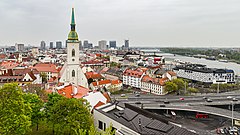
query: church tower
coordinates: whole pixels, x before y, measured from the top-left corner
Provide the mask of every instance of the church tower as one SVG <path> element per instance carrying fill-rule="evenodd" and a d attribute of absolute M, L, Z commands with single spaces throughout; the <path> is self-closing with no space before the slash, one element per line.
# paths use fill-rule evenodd
<path fill-rule="evenodd" d="M 76 27 L 75 21 L 74 8 L 72 8 L 72 15 L 71 22 L 70 27 L 71 25 L 71 30 L 68 35 L 67 46 L 67 61 L 68 65 L 79 65 L 79 44 L 78 35 L 76 31 L 75 30 L 75 25 Z"/>
<path fill-rule="evenodd" d="M 72 8 L 71 25 L 70 23 L 71 29 L 71 30 L 68 35 L 67 44 L 67 60 L 64 65 L 60 73 L 61 78 L 60 78 L 59 82 L 66 83 L 71 83 L 75 85 L 79 85 L 88 88 L 88 84 L 87 79 L 80 66 L 79 57 L 79 42 L 78 35 L 75 29 L 76 24 L 75 23 L 75 19 L 74 8 Z"/>

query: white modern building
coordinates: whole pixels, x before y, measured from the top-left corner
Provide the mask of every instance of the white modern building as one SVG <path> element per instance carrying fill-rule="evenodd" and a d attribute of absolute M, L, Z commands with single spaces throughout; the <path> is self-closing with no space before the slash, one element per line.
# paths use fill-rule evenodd
<path fill-rule="evenodd" d="M 197 81 L 205 83 L 213 84 L 220 83 L 235 83 L 235 80 L 234 71 L 229 69 L 221 69 L 211 68 L 207 68 L 206 65 L 194 64 L 184 64 L 186 65 L 181 65 L 177 66 L 173 69 L 174 71 L 177 75 L 177 77 L 185 78 L 190 80 Z"/>

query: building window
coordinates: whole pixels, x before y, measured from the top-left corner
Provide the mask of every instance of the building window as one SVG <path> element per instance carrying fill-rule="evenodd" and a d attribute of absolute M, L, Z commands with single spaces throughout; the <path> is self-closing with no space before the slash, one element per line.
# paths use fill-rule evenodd
<path fill-rule="evenodd" d="M 104 123 L 104 132 L 106 129 L 106 123 Z"/>
<path fill-rule="evenodd" d="M 72 70 L 72 77 L 75 77 L 75 70 Z"/>
<path fill-rule="evenodd" d="M 72 53 L 72 57 L 75 57 L 75 50 L 73 48 Z"/>
<path fill-rule="evenodd" d="M 98 128 L 102 130 L 103 130 L 103 122 L 99 120 L 98 123 Z"/>

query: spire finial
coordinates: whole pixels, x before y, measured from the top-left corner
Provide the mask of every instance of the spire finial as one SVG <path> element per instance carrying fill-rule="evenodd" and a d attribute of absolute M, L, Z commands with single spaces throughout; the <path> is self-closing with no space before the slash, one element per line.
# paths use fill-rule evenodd
<path fill-rule="evenodd" d="M 74 12 L 74 8 L 72 8 L 72 15 L 71 24 L 74 24 L 75 26 L 75 19 Z"/>
<path fill-rule="evenodd" d="M 68 36 L 69 43 L 70 41 L 73 42 L 78 42 L 78 36 L 75 30 L 75 25 L 76 27 L 75 21 L 74 8 L 72 8 L 71 25 L 70 23 L 71 29 L 71 30 Z"/>

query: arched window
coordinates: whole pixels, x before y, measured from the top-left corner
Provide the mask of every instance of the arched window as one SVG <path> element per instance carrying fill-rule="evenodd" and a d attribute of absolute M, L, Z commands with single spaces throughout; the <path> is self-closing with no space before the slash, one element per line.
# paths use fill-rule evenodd
<path fill-rule="evenodd" d="M 72 57 L 75 57 L 75 51 L 76 50 L 72 49 Z"/>
<path fill-rule="evenodd" d="M 72 70 L 72 77 L 75 77 L 75 70 Z"/>

